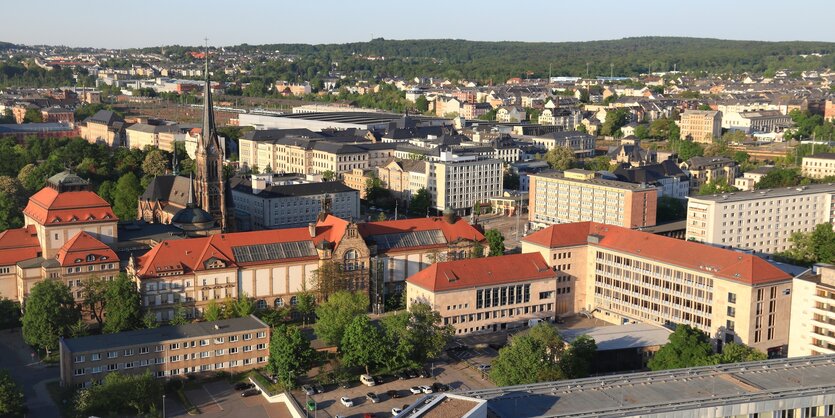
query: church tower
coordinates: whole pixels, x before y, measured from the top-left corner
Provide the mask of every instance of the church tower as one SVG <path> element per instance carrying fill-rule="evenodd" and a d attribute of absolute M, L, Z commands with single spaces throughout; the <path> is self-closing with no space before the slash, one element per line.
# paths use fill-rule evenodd
<path fill-rule="evenodd" d="M 234 231 L 234 211 L 231 207 L 231 200 L 227 203 L 226 185 L 223 176 L 224 149 L 220 143 L 215 124 L 211 93 L 211 87 L 209 75 L 209 51 L 207 45 L 205 55 L 205 72 L 204 105 L 201 137 L 196 149 L 195 195 L 198 206 L 205 211 L 211 214 L 223 231 Z M 231 208 L 226 208 L 228 203 Z"/>

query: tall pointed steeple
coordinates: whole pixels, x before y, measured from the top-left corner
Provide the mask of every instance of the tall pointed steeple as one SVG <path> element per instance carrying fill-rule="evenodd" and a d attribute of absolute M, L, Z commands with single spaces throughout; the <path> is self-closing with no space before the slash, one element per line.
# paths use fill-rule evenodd
<path fill-rule="evenodd" d="M 205 67 L 204 71 L 205 75 L 204 96 L 204 106 L 202 132 L 202 141 L 204 146 L 208 146 L 211 140 L 216 138 L 217 136 L 214 118 L 213 105 L 211 95 L 211 86 L 209 74 L 209 51 L 208 44 L 206 44 L 205 53 Z"/>
<path fill-rule="evenodd" d="M 193 184 L 193 180 L 191 172 L 189 175 L 189 185 L 188 198 L 187 207 L 189 208 L 193 208 L 194 206 L 194 199 Z"/>

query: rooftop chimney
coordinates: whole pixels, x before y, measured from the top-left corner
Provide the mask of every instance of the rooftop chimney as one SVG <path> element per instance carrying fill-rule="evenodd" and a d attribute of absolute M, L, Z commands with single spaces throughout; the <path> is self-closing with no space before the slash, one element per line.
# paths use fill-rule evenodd
<path fill-rule="evenodd" d="M 316 235 L 316 224 L 315 222 L 311 222 L 308 224 L 308 228 L 309 232 L 311 238 L 314 238 Z"/>

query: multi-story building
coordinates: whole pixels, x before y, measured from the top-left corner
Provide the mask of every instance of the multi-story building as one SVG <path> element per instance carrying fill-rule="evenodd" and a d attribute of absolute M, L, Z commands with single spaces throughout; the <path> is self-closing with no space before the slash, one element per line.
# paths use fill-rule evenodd
<path fill-rule="evenodd" d="M 692 110 L 686 110 L 681 114 L 680 125 L 680 137 L 686 139 L 700 143 L 711 143 L 716 138 L 721 138 L 722 120 L 722 113 L 718 111 Z"/>
<path fill-rule="evenodd" d="M 187 308 L 189 316 L 198 316 L 209 301 L 246 296 L 254 298 L 258 307 L 296 305 L 298 292 L 316 289 L 316 271 L 327 262 L 339 263 L 345 273 L 342 287 L 349 290 L 371 292 L 373 301 L 381 300 L 386 289 L 396 290 L 406 277 L 440 258 L 465 258 L 469 256 L 475 243 L 483 242 L 484 236 L 465 221 L 453 217 L 439 218 L 424 218 L 357 224 L 322 212 L 316 222 L 302 228 L 218 234 L 205 237 L 163 241 L 145 254 L 129 261 L 127 271 L 135 278 L 143 298 L 143 306 L 155 313 L 158 320 L 170 320 L 177 304 L 182 303 Z M 378 269 L 371 269 L 372 261 L 377 264 Z"/>
<path fill-rule="evenodd" d="M 323 136 L 307 129 L 258 129 L 245 133 L 239 140 L 239 158 L 242 167 L 255 168 L 262 170 L 269 166 L 275 172 L 279 172 L 277 157 L 278 151 L 287 152 L 277 141 L 286 138 L 319 138 Z M 305 173 L 304 155 L 294 156 L 298 161 L 284 159 L 285 163 L 291 162 L 296 163 L 297 169 L 285 169 L 285 172 L 292 172 Z"/>
<path fill-rule="evenodd" d="M 747 172 L 744 172 L 741 177 L 734 178 L 733 186 L 742 191 L 750 191 L 755 189 L 756 184 L 758 184 L 762 178 L 775 168 L 769 165 L 767 166 L 763 166 Z"/>
<path fill-rule="evenodd" d="M 557 286 L 557 275 L 538 252 L 477 259 L 467 259 L 435 263 L 406 279 L 407 308 L 416 303 L 426 303 L 440 313 L 444 325 L 452 325 L 456 334 L 502 330 L 527 325 L 529 320 L 552 320 L 555 315 L 556 300 L 562 295 L 563 287 Z"/>
<path fill-rule="evenodd" d="M 835 354 L 835 266 L 818 264 L 806 272 L 794 278 L 791 314 L 790 341 L 788 356 L 793 357 L 827 354 Z"/>
<path fill-rule="evenodd" d="M 813 184 L 813 185 L 699 196 L 691 196 L 688 202 L 686 239 L 717 245 L 750 250 L 771 254 L 787 250 L 792 244 L 790 240 L 793 233 L 812 231 L 817 224 L 832 223 L 835 218 L 835 186 L 827 184 Z"/>
<path fill-rule="evenodd" d="M 557 132 L 552 132 L 546 135 L 531 138 L 532 142 L 545 150 L 549 150 L 556 147 L 567 147 L 574 151 L 575 155 L 580 158 L 589 157 L 594 156 L 595 146 L 595 137 L 586 133 L 578 131 L 561 131 Z"/>
<path fill-rule="evenodd" d="M 441 151 L 440 160 L 433 162 L 428 162 L 428 190 L 432 199 L 433 206 L 439 210 L 451 209 L 459 214 L 469 214 L 475 203 L 487 203 L 491 197 L 499 195 L 503 190 L 503 164 L 501 160 L 470 155 L 457 155 L 449 151 Z"/>
<path fill-rule="evenodd" d="M 42 122 L 47 123 L 64 123 L 69 125 L 73 125 L 75 121 L 74 112 L 71 110 L 55 106 L 45 109 L 41 109 L 42 118 Z"/>
<path fill-rule="evenodd" d="M 178 134 L 182 135 L 181 128 L 177 125 L 153 125 L 145 123 L 137 123 L 129 126 L 125 130 L 125 146 L 130 148 L 143 149 L 146 147 L 157 148 L 170 152 L 173 151 L 173 142 Z M 168 141 L 162 141 L 161 137 L 166 133 Z"/>
<path fill-rule="evenodd" d="M 377 175 L 383 183 L 387 189 L 393 192 L 395 196 L 405 201 L 407 201 L 422 188 L 428 189 L 429 185 L 429 162 L 422 160 L 416 160 L 404 159 L 402 160 L 393 160 L 382 166 L 377 167 Z"/>
<path fill-rule="evenodd" d="M 571 169 L 563 172 L 544 172 L 530 175 L 529 204 L 529 221 L 536 227 L 542 227 L 554 224 L 587 221 L 593 221 L 631 228 L 656 225 L 658 190 L 652 186 L 598 178 L 595 172 L 577 169 Z"/>
<path fill-rule="evenodd" d="M 803 176 L 816 179 L 823 179 L 823 178 L 835 176 L 835 153 L 819 153 L 811 156 L 803 157 L 802 162 L 802 172 Z"/>
<path fill-rule="evenodd" d="M 359 192 L 359 196 L 362 200 L 366 198 L 368 181 L 376 175 L 376 170 L 373 168 L 367 168 L 365 169 L 355 168 L 351 172 L 343 174 L 342 179 L 343 183 L 348 187 L 353 189 Z M 376 165 L 371 167 L 377 167 Z"/>
<path fill-rule="evenodd" d="M 688 324 L 707 333 L 718 345 L 731 342 L 743 343 L 774 356 L 785 355 L 789 336 L 789 317 L 791 305 L 792 276 L 769 262 L 754 255 L 619 227 L 591 222 L 553 225 L 522 239 L 522 253 L 539 252 L 558 274 L 568 277 L 566 284 L 572 286 L 573 312 L 585 311 L 603 320 L 614 323 L 643 322 L 663 325 Z"/>
<path fill-rule="evenodd" d="M 119 115 L 111 111 L 101 110 L 92 115 L 78 124 L 79 130 L 79 135 L 84 139 L 91 143 L 102 143 L 111 147 L 118 147 L 123 145 L 125 138 L 125 122 Z"/>
<path fill-rule="evenodd" d="M 108 373 L 141 374 L 148 371 L 157 378 L 183 377 L 188 374 L 207 374 L 211 372 L 241 372 L 265 366 L 268 360 L 271 330 L 269 326 L 253 315 L 247 317 L 138 330 L 65 339 L 59 341 L 61 386 L 73 388 L 89 387 L 94 384 L 100 384 Z"/>
<path fill-rule="evenodd" d="M 253 175 L 252 177 L 239 179 L 232 187 L 232 197 L 237 211 L 249 215 L 251 230 L 271 229 L 306 226 L 311 222 L 315 222 L 320 211 L 325 208 L 336 216 L 345 219 L 360 218 L 359 206 L 360 200 L 358 191 L 336 181 L 317 183 L 285 184 L 272 182 L 273 175 Z"/>
<path fill-rule="evenodd" d="M 722 114 L 722 125 L 728 129 L 741 131 L 747 134 L 756 133 L 768 133 L 778 131 L 784 128 L 791 126 L 792 122 L 791 117 L 782 113 L 778 110 L 759 110 L 755 111 L 733 112 Z"/>
<path fill-rule="evenodd" d="M 538 119 L 538 123 L 542 125 L 551 125 L 561 127 L 563 131 L 574 131 L 581 122 L 582 120 L 582 112 L 576 108 L 570 108 L 560 107 L 558 108 L 547 108 L 543 110 Z"/>
<path fill-rule="evenodd" d="M 699 190 L 705 183 L 718 181 L 722 179 L 726 180 L 729 185 L 734 183 L 734 179 L 739 175 L 739 167 L 734 160 L 724 157 L 707 157 L 695 156 L 680 164 L 680 168 L 688 174 L 690 178 L 690 195 L 697 195 Z"/>
<path fill-rule="evenodd" d="M 527 114 L 524 108 L 517 106 L 502 106 L 497 109 L 496 115 L 496 121 L 503 123 L 519 122 L 523 121 L 527 119 Z"/>

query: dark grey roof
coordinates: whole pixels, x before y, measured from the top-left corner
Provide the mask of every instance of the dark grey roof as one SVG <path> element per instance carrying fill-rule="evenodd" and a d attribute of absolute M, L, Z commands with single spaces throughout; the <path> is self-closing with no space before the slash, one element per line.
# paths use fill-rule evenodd
<path fill-rule="evenodd" d="M 367 151 L 357 146 L 349 144 L 343 144 L 327 141 L 321 140 L 323 141 L 316 141 L 313 145 L 313 149 L 319 151 L 335 154 L 357 154 L 364 153 Z"/>
<path fill-rule="evenodd" d="M 178 211 L 171 219 L 171 224 L 185 231 L 202 231 L 214 227 L 215 223 L 214 217 L 203 209 L 191 205 Z"/>
<path fill-rule="evenodd" d="M 296 137 L 319 138 L 323 136 L 307 129 L 267 129 L 263 130 L 255 130 L 245 133 L 241 138 L 254 141 L 275 141 L 289 136 Z"/>
<path fill-rule="evenodd" d="M 557 131 L 551 132 L 540 136 L 547 138 L 552 138 L 557 140 L 561 140 L 579 138 L 590 139 L 594 139 L 594 136 L 578 131 Z"/>
<path fill-rule="evenodd" d="M 0 124 L 0 134 L 29 133 L 56 132 L 67 131 L 71 131 L 74 129 L 67 124 L 61 123 L 27 123 L 23 124 Z"/>
<path fill-rule="evenodd" d="M 153 178 L 146 189 L 140 197 L 141 200 L 160 201 L 167 201 L 179 204 L 181 206 L 186 206 L 188 199 L 189 180 L 187 177 L 171 175 L 164 175 Z"/>
<path fill-rule="evenodd" d="M 171 132 L 175 132 L 180 129 L 178 125 L 154 125 L 143 123 L 136 123 L 126 128 L 128 130 L 148 133 Z"/>
<path fill-rule="evenodd" d="M 65 346 L 73 353 L 77 353 L 112 349 L 132 346 L 158 344 L 167 341 L 190 338 L 204 338 L 234 332 L 253 331 L 268 328 L 266 324 L 253 315 L 241 318 L 235 318 L 211 322 L 203 322 L 174 326 L 165 326 L 153 329 L 143 329 L 112 334 L 103 334 L 62 340 Z"/>
<path fill-rule="evenodd" d="M 125 122 L 118 114 L 108 110 L 100 110 L 93 115 L 84 120 L 86 122 L 92 122 L 104 124 L 108 125 L 112 125 L 116 122 Z"/>
<path fill-rule="evenodd" d="M 809 158 L 830 159 L 835 159 L 835 153 L 820 153 L 809 156 L 807 157 Z"/>
<path fill-rule="evenodd" d="M 85 186 L 90 183 L 79 176 L 69 170 L 65 170 L 48 178 L 47 182 L 56 186 L 60 185 L 69 186 Z"/>
<path fill-rule="evenodd" d="M 686 174 L 671 160 L 665 160 L 659 163 L 635 167 L 631 167 L 626 164 L 620 166 L 613 172 L 619 180 L 634 183 L 654 183 L 661 179 L 669 177 L 686 177 Z"/>
<path fill-rule="evenodd" d="M 256 194 L 252 192 L 251 179 L 242 179 L 231 189 L 236 192 L 245 193 L 265 199 L 274 198 L 320 195 L 327 193 L 331 194 L 336 193 L 341 193 L 358 192 L 338 181 L 284 185 L 271 185 Z"/>

